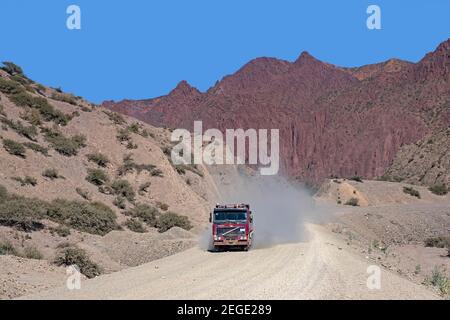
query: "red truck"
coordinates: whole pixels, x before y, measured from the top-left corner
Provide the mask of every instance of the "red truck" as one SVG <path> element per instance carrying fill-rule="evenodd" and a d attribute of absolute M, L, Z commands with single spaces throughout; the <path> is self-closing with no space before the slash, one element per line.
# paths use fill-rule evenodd
<path fill-rule="evenodd" d="M 247 251 L 252 246 L 253 228 L 253 217 L 249 204 L 241 204 L 221 205 L 217 204 L 210 216 L 210 222 L 212 222 L 212 235 L 214 250 L 219 251 L 225 249 L 241 249 Z"/>

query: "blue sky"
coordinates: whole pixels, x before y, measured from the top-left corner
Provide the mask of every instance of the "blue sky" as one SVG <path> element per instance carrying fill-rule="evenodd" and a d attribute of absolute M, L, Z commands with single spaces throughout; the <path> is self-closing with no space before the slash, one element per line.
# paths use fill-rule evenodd
<path fill-rule="evenodd" d="M 414 1 L 390 0 L 301 1 L 297 0 L 118 0 L 57 0 L 2 0 L 0 4 L 0 61 L 11 60 L 22 66 L 30 78 L 50 86 L 61 87 L 66 91 L 81 95 L 92 101 L 148 98 L 166 94 L 183 79 L 203 91 L 226 75 L 234 72 L 251 59 L 262 56 L 274 57 L 294 61 L 304 49 L 320 60 L 343 66 L 355 66 L 378 62 L 394 57 L 416 62 L 450 36 L 450 1 L 444 0 Z M 382 30 L 368 30 L 366 26 L 366 9 L 371 3 L 381 6 Z M 66 9 L 71 3 L 81 7 L 82 30 L 68 30 L 66 26 Z"/>

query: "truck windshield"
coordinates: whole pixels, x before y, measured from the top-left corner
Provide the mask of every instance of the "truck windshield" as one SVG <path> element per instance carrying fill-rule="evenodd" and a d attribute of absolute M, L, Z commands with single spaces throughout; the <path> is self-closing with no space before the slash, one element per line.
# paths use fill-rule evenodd
<path fill-rule="evenodd" d="M 245 221 L 246 219 L 246 211 L 217 211 L 219 212 L 214 212 L 214 221 Z"/>

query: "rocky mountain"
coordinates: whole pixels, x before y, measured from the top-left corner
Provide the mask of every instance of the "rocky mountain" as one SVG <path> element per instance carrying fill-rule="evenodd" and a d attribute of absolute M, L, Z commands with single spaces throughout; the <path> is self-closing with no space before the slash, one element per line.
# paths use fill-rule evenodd
<path fill-rule="evenodd" d="M 387 180 L 400 181 L 421 185 L 436 186 L 443 185 L 450 186 L 450 125 L 448 128 L 426 136 L 419 141 L 415 143 L 403 146 L 399 151 L 395 157 L 393 163 L 389 168 L 384 176 Z"/>
<path fill-rule="evenodd" d="M 296 61 L 291 62 L 270 58 L 260 58 L 250 61 L 234 74 L 225 77 L 206 92 L 202 93 L 183 81 L 166 96 L 145 100 L 107 101 L 103 103 L 106 108 L 132 116 L 152 125 L 191 129 L 195 120 L 202 120 L 205 128 L 218 128 L 222 130 L 229 128 L 280 128 L 280 157 L 284 174 L 314 184 L 320 183 L 325 177 L 332 176 L 342 177 L 359 175 L 368 178 L 381 176 L 391 164 L 398 151 L 402 146 L 416 142 L 428 134 L 442 130 L 450 124 L 450 38 L 416 64 L 393 59 L 383 63 L 355 68 L 343 68 L 319 61 L 304 51 Z"/>

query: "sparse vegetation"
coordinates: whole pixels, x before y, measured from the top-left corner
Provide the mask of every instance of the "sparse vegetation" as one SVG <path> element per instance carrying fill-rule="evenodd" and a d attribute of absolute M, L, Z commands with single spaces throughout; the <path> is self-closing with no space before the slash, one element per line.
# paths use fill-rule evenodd
<path fill-rule="evenodd" d="M 140 233 L 144 233 L 146 231 L 144 226 L 141 221 L 131 218 L 132 219 L 128 219 L 125 223 L 125 226 L 130 230 L 134 232 Z"/>
<path fill-rule="evenodd" d="M 432 237 L 425 239 L 424 243 L 426 247 L 446 248 L 450 248 L 450 236 L 441 236 L 437 237 Z"/>
<path fill-rule="evenodd" d="M 79 195 L 84 199 L 89 201 L 92 200 L 89 191 L 86 190 L 79 187 L 78 186 L 75 190 L 77 193 Z"/>
<path fill-rule="evenodd" d="M 150 182 L 146 182 L 142 184 L 139 187 L 138 191 L 139 195 L 143 195 L 148 192 L 148 190 L 151 184 Z"/>
<path fill-rule="evenodd" d="M 189 217 L 179 215 L 175 213 L 171 212 L 167 212 L 167 213 L 162 214 L 159 218 L 157 222 L 157 227 L 159 232 L 164 232 L 176 226 L 182 228 L 186 230 L 190 230 L 192 227 L 188 218 Z"/>
<path fill-rule="evenodd" d="M 79 149 L 85 146 L 86 141 L 86 137 L 83 135 L 76 135 L 72 137 L 68 138 L 64 136 L 61 132 L 55 130 L 49 129 L 44 130 L 45 135 L 45 139 L 49 142 L 56 151 L 61 154 L 67 156 L 72 156 L 77 155 Z"/>
<path fill-rule="evenodd" d="M 103 111 L 114 124 L 120 125 L 125 123 L 126 122 L 124 118 L 121 114 L 118 113 L 105 110 Z"/>
<path fill-rule="evenodd" d="M 418 198 L 419 200 L 421 197 L 419 191 L 415 189 L 412 187 L 403 187 L 403 192 L 410 195 Z"/>
<path fill-rule="evenodd" d="M 66 125 L 70 121 L 70 117 L 59 110 L 55 109 L 47 100 L 46 98 L 40 97 L 35 97 L 26 92 L 22 91 L 15 93 L 10 96 L 11 101 L 17 105 L 23 107 L 27 107 L 38 110 L 40 114 L 45 121 L 51 121 L 57 124 L 62 125 Z"/>
<path fill-rule="evenodd" d="M 32 259 L 40 260 L 43 259 L 43 255 L 42 254 L 36 247 L 32 246 L 28 246 L 24 248 L 23 255 L 25 258 Z"/>
<path fill-rule="evenodd" d="M 115 194 L 123 197 L 127 199 L 128 201 L 133 202 L 135 198 L 135 193 L 132 187 L 128 181 L 126 180 L 117 180 L 112 183 L 111 187 L 114 191 Z"/>
<path fill-rule="evenodd" d="M 113 201 L 113 204 L 120 209 L 125 209 L 126 207 L 125 200 L 126 200 L 125 198 L 121 196 L 117 196 Z"/>
<path fill-rule="evenodd" d="M 97 152 L 98 153 L 92 153 L 87 155 L 87 159 L 90 161 L 95 163 L 96 164 L 101 167 L 106 167 L 110 161 L 108 157 L 105 155 L 101 153 Z"/>
<path fill-rule="evenodd" d="M 448 192 L 448 190 L 445 184 L 440 184 L 430 187 L 429 189 L 433 194 L 440 195 L 446 195 Z"/>
<path fill-rule="evenodd" d="M 190 171 L 196 174 L 201 177 L 203 177 L 203 173 L 198 169 L 197 165 L 186 165 L 182 164 L 180 165 L 174 165 L 174 167 L 178 174 L 182 175 L 186 174 L 186 171 Z"/>
<path fill-rule="evenodd" d="M 157 200 L 156 204 L 158 208 L 164 211 L 167 211 L 169 209 L 169 205 L 165 203 L 158 201 Z"/>
<path fill-rule="evenodd" d="M 17 256 L 18 254 L 17 250 L 15 248 L 10 241 L 3 241 L 1 242 L 0 243 L 0 255 L 13 255 Z"/>
<path fill-rule="evenodd" d="M 51 231 L 54 232 L 59 236 L 62 237 L 66 237 L 70 235 L 71 233 L 70 228 L 67 227 L 62 225 L 57 226 L 59 227 L 53 228 L 52 227 Z"/>
<path fill-rule="evenodd" d="M 427 277 L 425 281 L 427 283 L 435 287 L 439 290 L 442 295 L 446 295 L 450 294 L 450 278 L 445 275 L 444 271 L 443 271 L 439 268 L 436 266 L 433 270 L 431 276 Z"/>
<path fill-rule="evenodd" d="M 48 217 L 55 221 L 83 232 L 94 234 L 104 235 L 112 230 L 117 229 L 116 216 L 113 210 L 104 204 L 98 202 L 88 203 L 90 202 L 71 201 L 60 199 L 52 201 L 52 202 L 47 212 Z"/>
<path fill-rule="evenodd" d="M 101 274 L 102 272 L 101 268 L 96 264 L 92 262 L 84 250 L 75 246 L 70 246 L 65 248 L 61 249 L 54 261 L 55 264 L 59 266 L 63 265 L 68 266 L 76 265 L 80 270 L 80 272 L 88 278 L 93 278 Z"/>
<path fill-rule="evenodd" d="M 20 183 L 22 187 L 23 186 L 28 186 L 26 185 L 36 186 L 37 184 L 37 179 L 33 177 L 29 176 L 25 176 L 24 178 L 20 177 L 12 177 L 11 179 Z"/>
<path fill-rule="evenodd" d="M 155 227 L 157 224 L 157 218 L 159 214 L 158 210 L 155 208 L 147 204 L 137 204 L 135 207 L 124 213 L 134 218 L 138 218 L 139 219 L 143 222 L 152 227 Z"/>
<path fill-rule="evenodd" d="M 100 186 L 108 182 L 109 180 L 109 178 L 106 172 L 100 169 L 88 169 L 88 175 L 86 176 L 86 180 L 91 183 L 97 186 Z"/>
<path fill-rule="evenodd" d="M 0 68 L 8 73 L 8 74 L 13 75 L 19 75 L 23 76 L 24 75 L 23 71 L 21 67 L 17 65 L 12 62 L 6 61 L 2 61 L 3 67 Z"/>
<path fill-rule="evenodd" d="M 345 205 L 355 206 L 359 206 L 359 200 L 356 198 L 350 198 L 346 203 L 345 201 Z"/>
<path fill-rule="evenodd" d="M 5 124 L 20 135 L 27 138 L 28 139 L 34 141 L 36 140 L 37 133 L 37 129 L 34 125 L 28 126 L 24 126 L 21 121 L 19 121 L 15 122 L 6 118 L 1 118 L 1 122 Z"/>
<path fill-rule="evenodd" d="M 34 126 L 40 126 L 42 123 L 42 118 L 38 110 L 34 109 L 28 109 L 23 113 L 21 114 L 21 118 L 29 123 Z"/>
<path fill-rule="evenodd" d="M 153 176 L 158 177 L 164 177 L 162 170 L 161 170 L 157 168 L 156 168 L 154 169 L 149 173 Z"/>
<path fill-rule="evenodd" d="M 57 179 L 61 177 L 58 172 L 55 168 L 48 168 L 42 172 L 42 176 L 48 178 L 52 180 Z"/>
<path fill-rule="evenodd" d="M 73 105 L 77 106 L 77 100 L 73 95 L 69 94 L 53 93 L 51 96 L 52 99 L 55 100 L 67 103 Z"/>
<path fill-rule="evenodd" d="M 43 154 L 45 156 L 49 156 L 48 151 L 48 149 L 36 143 L 28 142 L 26 142 L 22 145 L 29 149 L 35 152 Z"/>
<path fill-rule="evenodd" d="M 119 142 L 129 142 L 131 141 L 131 137 L 128 130 L 124 129 L 119 129 L 117 133 L 116 137 Z"/>
<path fill-rule="evenodd" d="M 352 176 L 354 177 L 347 178 L 350 180 L 362 183 L 363 181 L 361 177 L 357 176 Z"/>
<path fill-rule="evenodd" d="M 25 153 L 26 151 L 24 146 L 20 143 L 16 141 L 9 139 L 4 139 L 3 141 L 3 145 L 5 150 L 12 155 L 18 156 L 24 158 L 25 158 Z"/>

